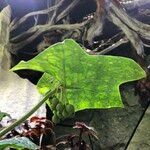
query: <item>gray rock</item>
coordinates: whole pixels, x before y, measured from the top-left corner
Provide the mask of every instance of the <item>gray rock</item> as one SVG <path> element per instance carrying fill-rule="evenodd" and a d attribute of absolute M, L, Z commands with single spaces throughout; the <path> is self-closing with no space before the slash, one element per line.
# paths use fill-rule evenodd
<path fill-rule="evenodd" d="M 128 150 L 149 150 L 150 148 L 150 108 L 149 106 L 143 118 L 136 131 L 127 149 Z"/>

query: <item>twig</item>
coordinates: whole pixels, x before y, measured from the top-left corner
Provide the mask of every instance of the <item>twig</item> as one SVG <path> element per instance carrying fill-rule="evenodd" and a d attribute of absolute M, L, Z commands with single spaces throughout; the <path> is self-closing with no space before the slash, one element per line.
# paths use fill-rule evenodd
<path fill-rule="evenodd" d="M 74 7 L 78 4 L 80 0 L 76 0 L 72 2 L 71 3 L 65 10 L 64 8 L 64 11 L 59 14 L 56 20 L 57 21 L 58 21 L 64 18 Z"/>
<path fill-rule="evenodd" d="M 49 24 L 43 25 L 38 25 L 29 29 L 29 30 L 23 33 L 18 36 L 14 37 L 15 38 L 10 39 L 11 45 L 10 43 L 11 52 L 15 53 L 18 50 L 22 48 L 26 45 L 30 43 L 36 38 L 43 33 L 55 30 L 66 30 L 70 31 L 71 30 L 76 31 L 78 28 L 79 30 L 83 28 L 86 23 L 87 22 L 81 22 L 83 23 L 72 24 L 68 24 L 52 25 L 47 25 Z M 30 37 L 28 37 L 26 36 L 28 35 L 32 35 L 30 34 L 34 34 Z M 22 39 L 23 39 L 25 40 L 21 41 L 19 40 Z M 25 39 L 23 38 L 26 37 L 28 38 Z M 13 44 L 16 43 L 18 44 Z"/>
<path fill-rule="evenodd" d="M 147 16 L 145 17 L 149 17 L 150 15 L 150 9 L 140 9 L 139 13 L 142 15 Z"/>
<path fill-rule="evenodd" d="M 54 6 L 47 9 L 33 12 L 29 13 L 16 22 L 11 28 L 11 31 L 15 30 L 15 29 L 29 18 L 29 17 L 37 15 L 46 14 L 56 9 L 62 5 L 65 0 L 61 0 L 58 4 Z"/>
<path fill-rule="evenodd" d="M 125 36 L 123 35 L 123 32 L 120 32 L 118 33 L 112 37 L 111 38 L 107 39 L 107 41 L 105 42 L 102 40 L 102 41 L 95 41 L 97 44 L 100 43 L 100 45 L 98 45 L 98 47 L 94 50 L 93 51 L 96 51 L 96 52 L 99 51 L 100 48 L 105 47 L 107 46 L 108 47 L 109 45 L 111 45 L 115 43 L 115 41 L 118 41 Z M 117 40 L 117 39 L 119 39 Z M 100 42 L 101 42 L 101 43 Z"/>
<path fill-rule="evenodd" d="M 40 15 L 35 15 L 34 18 L 34 22 L 35 20 L 34 26 L 36 26 L 38 24 L 39 16 Z"/>
<path fill-rule="evenodd" d="M 90 54 L 101 55 L 107 54 L 109 52 L 123 44 L 127 43 L 129 40 L 125 37 L 121 39 L 107 48 L 99 52 L 92 52 L 91 50 Z"/>
<path fill-rule="evenodd" d="M 139 55 L 142 56 L 144 55 L 144 50 L 142 42 L 137 33 L 128 27 L 125 23 L 121 21 L 121 19 L 117 16 L 116 15 L 112 9 L 110 9 L 109 14 L 111 21 L 120 28 L 121 28 L 121 29 L 129 40 L 133 46 L 136 50 Z"/>
<path fill-rule="evenodd" d="M 53 1 L 49 0 L 47 0 L 47 7 L 48 9 L 53 6 Z M 51 15 L 50 11 L 48 14 L 47 12 L 47 16 L 48 18 L 46 23 L 48 24 L 51 18 L 52 13 Z"/>
<path fill-rule="evenodd" d="M 93 45 L 93 41 L 94 37 L 98 36 L 102 33 L 103 29 L 104 21 L 105 23 L 105 18 L 107 10 L 107 6 L 109 5 L 109 1 L 107 5 L 107 2 L 105 0 L 96 0 L 96 6 L 97 4 L 96 12 L 95 12 L 93 17 L 89 20 L 91 20 L 89 24 L 89 28 L 87 30 L 86 35 L 85 33 L 86 37 L 84 37 L 87 42 L 88 40 L 88 44 L 91 46 Z"/>
<path fill-rule="evenodd" d="M 17 51 L 25 46 L 30 43 L 41 34 L 38 30 L 35 32 L 35 33 L 26 39 L 16 44 L 12 44 L 8 45 L 10 46 L 10 53 L 15 54 L 17 54 Z"/>
<path fill-rule="evenodd" d="M 67 134 L 60 136 L 56 138 L 56 143 L 58 143 L 60 141 L 64 140 L 64 139 L 69 137 L 71 134 Z M 73 133 L 74 137 L 79 138 L 79 136 L 75 134 L 74 135 Z"/>
<path fill-rule="evenodd" d="M 146 47 L 150 47 L 150 44 L 146 44 L 144 43 L 142 44 Z"/>
<path fill-rule="evenodd" d="M 87 24 L 85 23 L 87 22 L 83 22 L 81 23 L 72 24 L 68 24 L 52 25 L 47 25 L 49 24 L 42 25 L 38 25 L 34 27 L 33 27 L 19 35 L 10 39 L 11 44 L 12 43 L 15 43 L 20 42 L 20 39 L 24 39 L 24 37 L 27 37 L 32 34 L 39 30 L 39 32 L 43 33 L 48 31 L 57 30 L 69 30 L 80 29 Z"/>
<path fill-rule="evenodd" d="M 50 24 L 54 24 L 56 19 L 56 17 L 58 10 L 58 6 L 54 11 L 52 17 L 51 15 L 51 20 L 50 18 L 48 23 Z M 58 1 L 56 0 L 55 2 L 55 6 L 56 5 Z"/>
<path fill-rule="evenodd" d="M 122 7 L 118 7 L 116 3 L 112 0 L 109 4 L 109 9 L 104 11 L 108 12 L 105 15 L 101 16 L 94 17 L 94 18 L 78 24 L 65 24 L 51 25 L 54 23 L 62 19 L 68 15 L 68 14 L 72 9 L 74 7 L 78 4 L 79 0 L 75 0 L 71 3 L 59 14 L 57 14 L 57 9 L 63 4 L 64 0 L 62 0 L 58 3 L 57 3 L 53 6 L 45 10 L 38 11 L 29 13 L 22 18 L 14 25 L 12 29 L 17 28 L 17 24 L 19 25 L 23 23 L 26 19 L 32 16 L 37 15 L 51 13 L 49 12 L 54 11 L 53 16 L 52 14 L 51 24 L 39 25 L 30 28 L 30 29 L 23 33 L 17 36 L 10 39 L 11 44 L 10 45 L 13 54 L 14 53 L 15 53 L 20 49 L 29 44 L 36 38 L 42 34 L 46 32 L 49 32 L 55 30 L 60 30 L 67 31 L 63 37 L 68 37 L 69 34 L 71 38 L 73 38 L 72 33 L 76 32 L 77 34 L 78 32 L 78 38 L 80 38 L 81 34 L 84 35 L 82 39 L 83 41 L 86 40 L 90 43 L 88 44 L 93 44 L 92 39 L 96 36 L 100 34 L 103 28 L 104 17 L 106 17 L 121 29 L 125 34 L 127 38 L 120 39 L 120 40 L 105 49 L 100 52 L 96 52 L 96 53 L 101 54 L 105 54 L 122 44 L 129 42 L 127 41 L 129 40 L 133 46 L 137 51 L 138 54 L 142 56 L 144 52 L 143 44 L 140 38 L 141 37 L 146 38 L 144 39 L 150 40 L 150 26 L 128 16 L 126 12 Z M 89 25 L 88 28 L 87 27 L 87 23 Z M 104 43 L 104 47 L 106 44 L 108 43 Z M 99 48 L 95 49 L 99 51 Z M 85 28 L 86 28 L 88 29 L 86 31 Z M 104 6 L 107 7 L 108 9 L 108 6 Z"/>
<path fill-rule="evenodd" d="M 134 31 L 141 35 L 142 36 L 146 38 L 150 37 L 150 25 L 146 24 L 143 23 L 133 18 L 132 18 L 128 15 L 126 13 L 123 9 L 118 8 L 112 1 L 110 5 L 110 10 L 113 10 L 114 14 L 125 24 Z"/>

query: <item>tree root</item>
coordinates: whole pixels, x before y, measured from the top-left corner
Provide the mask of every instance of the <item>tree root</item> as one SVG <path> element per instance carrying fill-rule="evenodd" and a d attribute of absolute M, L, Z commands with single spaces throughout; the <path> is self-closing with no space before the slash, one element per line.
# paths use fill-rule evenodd
<path fill-rule="evenodd" d="M 129 41 L 137 52 L 138 55 L 143 56 L 144 56 L 144 46 L 150 46 L 143 41 L 142 39 L 150 40 L 150 25 L 146 24 L 143 23 L 129 16 L 123 7 L 118 3 L 114 0 L 106 4 L 105 0 L 97 0 L 97 8 L 96 13 L 94 13 L 93 17 L 89 18 L 85 21 L 81 22 L 82 23 L 69 24 L 67 17 L 69 18 L 69 14 L 76 5 L 80 2 L 79 0 L 75 0 L 71 3 L 69 3 L 63 11 L 57 11 L 64 2 L 66 0 L 62 0 L 60 1 L 55 1 L 55 5 L 50 7 L 47 9 L 29 13 L 17 21 L 13 21 L 11 28 L 12 31 L 25 22 L 29 17 L 33 17 L 36 15 L 46 14 L 50 14 L 52 16 L 51 20 L 48 21 L 47 24 L 42 25 L 36 24 L 32 27 L 26 31 L 10 39 L 10 43 L 11 53 L 12 53 L 16 54 L 19 49 L 21 49 L 28 44 L 29 44 L 38 37 L 43 34 L 47 32 L 56 31 L 60 31 L 65 34 L 62 36 L 62 40 L 66 38 L 72 38 L 78 41 L 78 39 L 81 43 L 85 43 L 85 41 L 88 41 L 88 44 L 92 46 L 94 44 L 93 40 L 96 36 L 100 36 L 101 35 L 103 31 L 103 27 L 106 23 L 104 22 L 106 18 L 108 19 L 114 24 L 121 29 L 124 34 L 124 37 L 123 37 L 117 41 L 113 42 L 112 44 L 108 46 L 107 43 L 103 43 L 104 49 L 101 51 L 98 50 L 103 46 L 101 45 L 98 46 L 93 53 L 101 54 L 105 54 L 109 52 L 115 48 Z M 103 1 L 104 3 L 105 4 L 102 13 L 98 14 L 98 10 L 100 6 L 99 3 Z M 63 20 L 62 24 L 56 24 L 62 20 Z"/>

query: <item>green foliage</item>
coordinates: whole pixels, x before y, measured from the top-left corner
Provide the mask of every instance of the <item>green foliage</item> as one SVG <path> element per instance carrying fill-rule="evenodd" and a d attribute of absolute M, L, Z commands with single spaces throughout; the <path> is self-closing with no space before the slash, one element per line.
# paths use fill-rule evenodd
<path fill-rule="evenodd" d="M 6 148 L 14 148 L 18 150 L 22 150 L 26 148 L 26 149 L 33 150 L 37 149 L 39 147 L 36 145 L 27 138 L 25 137 L 15 137 L 13 138 L 8 139 L 0 140 L 0 150 L 4 150 Z"/>
<path fill-rule="evenodd" d="M 56 124 L 60 122 L 60 118 L 59 117 L 55 112 L 52 118 L 52 121 Z"/>
<path fill-rule="evenodd" d="M 66 118 L 71 117 L 74 113 L 75 112 L 74 107 L 73 105 L 67 103 L 65 104 L 61 102 L 58 98 L 55 97 L 53 98 L 47 102 L 53 112 L 54 116 L 53 115 L 52 120 L 54 123 L 58 123 L 60 120 L 64 120 Z"/>
<path fill-rule="evenodd" d="M 52 110 L 56 110 L 56 107 L 58 103 L 59 105 L 59 100 L 58 99 L 54 97 L 51 101 L 50 99 L 49 107 L 50 106 Z"/>
<path fill-rule="evenodd" d="M 56 44 L 48 48 L 33 59 L 26 62 L 22 61 L 12 69 L 13 71 L 23 69 L 29 69 L 44 72 L 44 74 L 38 83 L 38 88 L 41 93 L 44 94 L 49 91 L 55 82 L 59 83 L 61 88 L 59 88 L 58 93 L 56 93 L 57 97 L 60 98 L 61 102 L 65 104 L 67 103 L 71 104 L 75 107 L 75 111 L 86 109 L 95 108 L 123 107 L 119 90 L 119 86 L 123 83 L 140 79 L 145 77 L 146 75 L 145 71 L 134 61 L 128 58 L 113 56 L 108 56 L 90 55 L 85 52 L 75 41 L 71 40 L 65 40 L 64 42 Z"/>
<path fill-rule="evenodd" d="M 74 106 L 70 104 L 67 104 L 66 106 L 66 110 L 67 112 L 72 114 L 73 112 L 74 114 L 75 109 L 74 111 Z"/>
<path fill-rule="evenodd" d="M 11 116 L 7 113 L 3 112 L 0 111 L 0 121 L 6 116 L 10 117 Z"/>

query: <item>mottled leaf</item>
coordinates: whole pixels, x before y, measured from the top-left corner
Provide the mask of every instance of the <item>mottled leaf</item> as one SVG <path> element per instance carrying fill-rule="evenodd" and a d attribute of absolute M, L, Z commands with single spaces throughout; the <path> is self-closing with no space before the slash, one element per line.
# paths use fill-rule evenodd
<path fill-rule="evenodd" d="M 40 84 L 44 84 L 40 88 L 47 88 L 45 92 L 49 89 L 50 85 L 50 79 L 47 77 L 54 77 L 56 81 L 60 81 L 61 86 L 63 90 L 63 101 L 69 100 L 68 101 L 75 106 L 76 111 L 84 109 L 95 108 L 123 107 L 119 90 L 119 86 L 123 83 L 140 79 L 145 77 L 146 75 L 145 71 L 134 61 L 128 58 L 113 56 L 106 56 L 90 55 L 85 52 L 75 41 L 71 40 L 65 40 L 64 42 L 56 44 L 50 47 L 40 54 L 31 60 L 27 62 L 22 61 L 16 66 L 11 70 L 28 69 L 37 70 L 45 73 L 41 79 Z M 42 80 L 45 84 L 41 82 Z"/>

